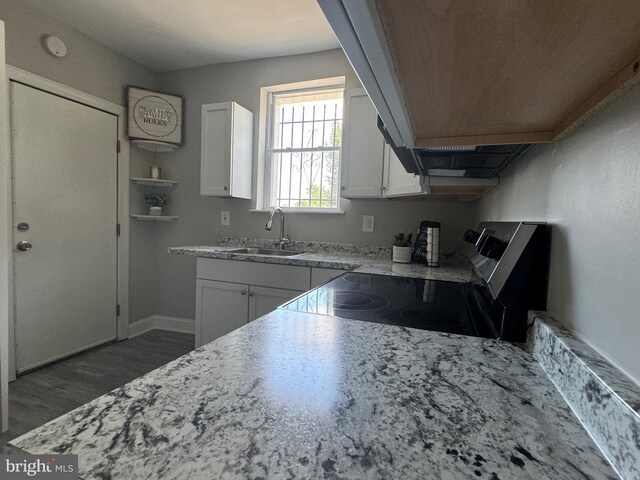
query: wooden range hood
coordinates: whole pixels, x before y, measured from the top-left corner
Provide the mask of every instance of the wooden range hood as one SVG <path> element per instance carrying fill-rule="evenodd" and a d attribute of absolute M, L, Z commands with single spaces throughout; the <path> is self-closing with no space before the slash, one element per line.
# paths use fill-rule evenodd
<path fill-rule="evenodd" d="M 352 64 L 397 144 L 413 149 L 442 146 L 517 144 L 548 142 L 563 136 L 602 107 L 605 102 L 635 83 L 640 72 L 640 0 L 497 0 L 490 2 L 464 0 L 318 0 Z"/>

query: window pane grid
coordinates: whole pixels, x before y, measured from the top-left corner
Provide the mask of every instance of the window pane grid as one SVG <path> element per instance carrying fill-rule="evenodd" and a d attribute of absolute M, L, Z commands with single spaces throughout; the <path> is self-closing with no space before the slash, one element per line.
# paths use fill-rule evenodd
<path fill-rule="evenodd" d="M 339 154 L 339 149 L 330 151 L 316 152 L 277 152 L 272 154 L 272 162 L 279 165 L 281 174 L 278 191 L 275 201 L 275 206 L 294 208 L 337 208 L 337 190 L 336 185 Z"/>
<path fill-rule="evenodd" d="M 267 157 L 270 161 L 274 178 L 270 205 L 292 208 L 315 208 L 336 209 L 338 205 L 338 181 L 341 143 L 342 115 L 342 95 L 327 99 L 321 92 L 314 97 L 307 92 L 299 97 L 301 102 L 289 93 L 284 97 L 286 101 L 280 102 L 277 94 L 272 97 L 273 127 L 271 137 L 271 147 L 267 149 Z M 324 98 L 317 101 L 313 98 Z"/>

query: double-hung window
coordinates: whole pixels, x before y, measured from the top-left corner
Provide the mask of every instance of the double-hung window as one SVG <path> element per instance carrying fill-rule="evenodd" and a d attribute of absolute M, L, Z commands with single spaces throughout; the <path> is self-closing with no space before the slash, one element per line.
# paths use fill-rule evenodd
<path fill-rule="evenodd" d="M 340 168 L 344 85 L 327 85 L 320 88 L 312 88 L 272 91 L 268 95 L 268 111 L 265 162 L 264 207 L 278 206 L 289 209 L 308 211 L 338 211 L 340 194 Z"/>

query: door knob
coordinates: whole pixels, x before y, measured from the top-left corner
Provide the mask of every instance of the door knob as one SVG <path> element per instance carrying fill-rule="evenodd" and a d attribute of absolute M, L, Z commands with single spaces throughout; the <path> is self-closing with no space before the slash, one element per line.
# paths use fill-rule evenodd
<path fill-rule="evenodd" d="M 29 242 L 25 241 L 20 241 L 17 245 L 17 250 L 22 251 L 26 251 L 31 249 L 32 247 L 32 246 Z"/>

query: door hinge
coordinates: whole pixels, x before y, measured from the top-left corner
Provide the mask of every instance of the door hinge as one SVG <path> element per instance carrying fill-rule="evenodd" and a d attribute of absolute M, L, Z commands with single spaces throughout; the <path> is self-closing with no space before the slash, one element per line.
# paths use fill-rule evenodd
<path fill-rule="evenodd" d="M 121 235 L 121 224 L 118 223 L 116 227 L 116 235 L 119 236 Z"/>
<path fill-rule="evenodd" d="M 117 153 L 120 153 L 121 151 L 121 141 L 118 140 L 117 143 Z"/>
<path fill-rule="evenodd" d="M 119 317 L 120 315 L 120 310 L 121 312 L 120 306 L 118 303 L 116 306 L 116 316 Z"/>

